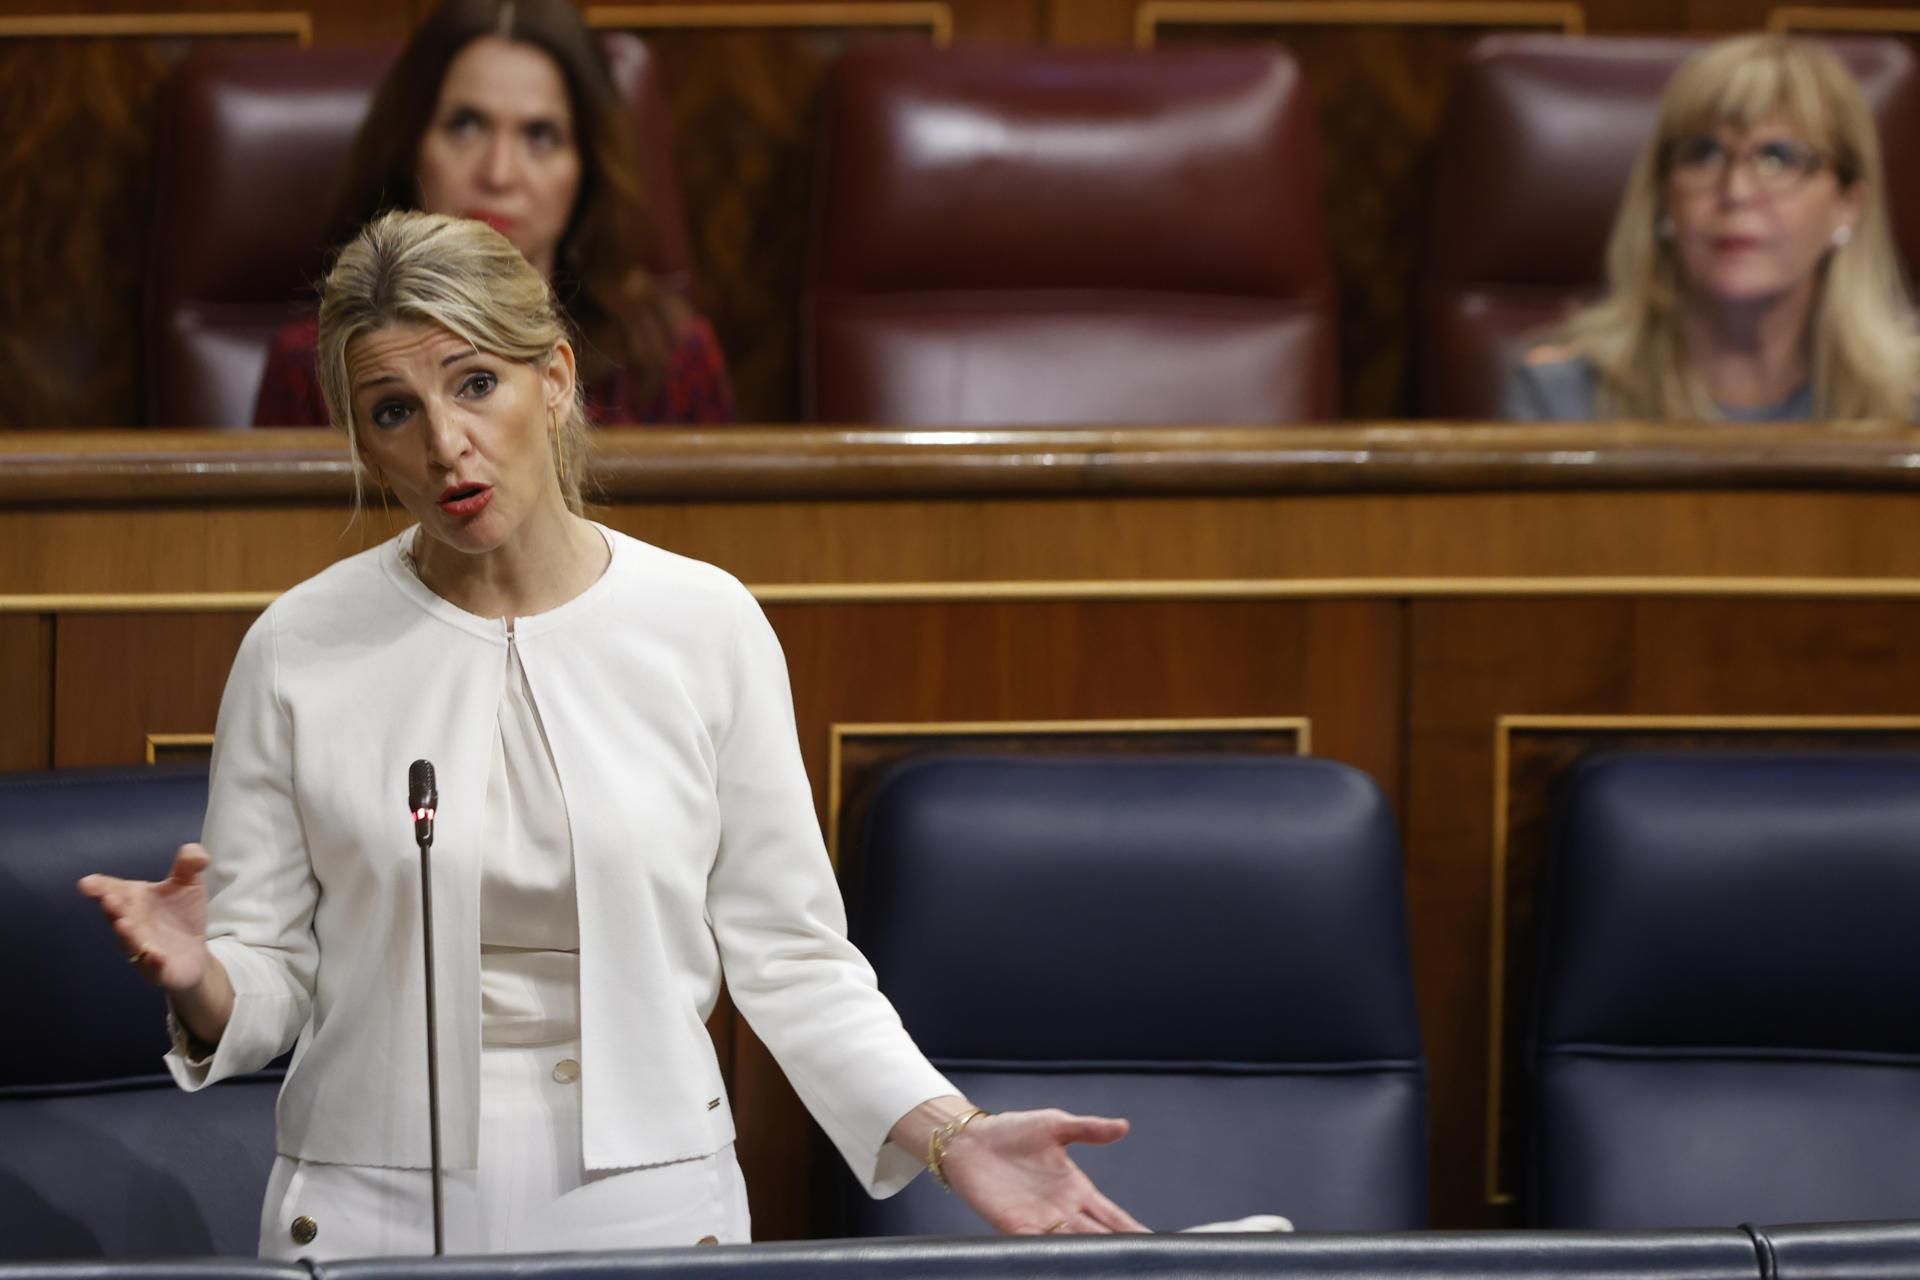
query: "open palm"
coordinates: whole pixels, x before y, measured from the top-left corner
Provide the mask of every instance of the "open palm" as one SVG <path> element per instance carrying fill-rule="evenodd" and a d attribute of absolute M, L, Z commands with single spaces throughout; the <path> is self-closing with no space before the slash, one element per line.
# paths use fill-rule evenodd
<path fill-rule="evenodd" d="M 1076 1142 L 1104 1144 L 1124 1138 L 1128 1126 L 1125 1120 L 1078 1116 L 1054 1109 L 987 1115 L 971 1123 L 947 1151 L 942 1167 L 954 1192 L 997 1229 L 1013 1234 L 1138 1232 L 1148 1230 L 1102 1194 L 1067 1154 L 1066 1145 Z"/>
<path fill-rule="evenodd" d="M 207 891 L 203 877 L 210 860 L 200 844 L 188 844 L 179 848 L 167 879 L 155 882 L 132 880 L 97 874 L 80 879 L 79 890 L 99 903 L 128 955 L 154 984 L 170 991 L 183 991 L 200 984 L 206 973 L 208 954 L 206 943 Z"/>

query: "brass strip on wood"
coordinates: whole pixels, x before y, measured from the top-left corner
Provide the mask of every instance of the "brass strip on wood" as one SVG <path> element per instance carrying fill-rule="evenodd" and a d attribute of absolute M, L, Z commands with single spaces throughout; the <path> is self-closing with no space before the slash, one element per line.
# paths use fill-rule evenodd
<path fill-rule="evenodd" d="M 147 733 L 145 737 L 145 762 L 150 765 L 156 764 L 158 750 L 170 747 L 195 746 L 212 747 L 215 735 L 208 733 Z"/>
<path fill-rule="evenodd" d="M 245 11 L 231 13 L 181 12 L 123 14 L 33 15 L 0 18 L 0 38 L 129 38 L 167 36 L 293 36 L 302 48 L 313 44 L 312 17 L 307 11 Z"/>
<path fill-rule="evenodd" d="M 871 4 L 855 1 L 846 3 L 746 3 L 591 6 L 585 10 L 588 26 L 598 29 L 666 29 L 821 27 L 916 27 L 928 29 L 936 46 L 950 45 L 954 21 L 949 4 L 927 0 L 883 0 Z"/>
<path fill-rule="evenodd" d="M 1778 6 L 1770 12 L 1766 25 L 1768 30 L 1779 32 L 1846 32 L 1911 34 L 1920 33 L 1920 13 L 1910 8 L 1823 8 L 1815 6 Z"/>
<path fill-rule="evenodd" d="M 1496 598 L 1583 598 L 1633 596 L 1703 598 L 1920 599 L 1920 578 L 1860 578 L 1631 576 L 1627 577 L 1445 577 L 1421 578 L 1081 580 L 758 584 L 748 588 L 763 605 L 782 604 L 1090 602 L 1254 600 L 1342 600 Z M 123 612 L 232 612 L 265 609 L 280 592 L 71 593 L 0 595 L 0 615 Z"/>
<path fill-rule="evenodd" d="M 1135 10 L 1135 45 L 1142 49 L 1154 47 L 1160 25 L 1223 26 L 1367 26 L 1398 25 L 1509 28 L 1549 28 L 1571 36 L 1585 33 L 1585 15 L 1581 4 L 1554 0 L 1437 0 L 1431 4 L 1420 0 L 1147 0 Z"/>

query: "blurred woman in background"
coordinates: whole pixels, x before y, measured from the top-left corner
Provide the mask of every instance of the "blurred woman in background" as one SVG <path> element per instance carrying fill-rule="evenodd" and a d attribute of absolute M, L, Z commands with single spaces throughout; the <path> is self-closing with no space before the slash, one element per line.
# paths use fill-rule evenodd
<path fill-rule="evenodd" d="M 1608 243 L 1607 295 L 1574 315 L 1511 374 L 1502 416 L 1527 421 L 1586 419 L 1780 421 L 1912 417 L 1920 351 L 1885 207 L 1883 169 L 1874 121 L 1857 84 L 1834 54 L 1821 45 L 1770 33 L 1720 41 L 1692 56 L 1675 72 L 1662 98 L 1658 124 L 1637 161 Z"/>
<path fill-rule="evenodd" d="M 352 150 L 328 241 L 343 245 L 381 211 L 409 208 L 477 219 L 503 233 L 552 284 L 574 332 L 590 419 L 597 423 L 706 423 L 730 421 L 736 414 L 723 356 L 709 323 L 653 281 L 641 260 L 649 221 L 645 190 L 636 170 L 629 114 L 592 34 L 568 0 L 446 0 L 420 27 L 380 86 Z M 316 322 L 308 318 L 277 333 L 256 403 L 254 422 L 263 426 L 325 425 L 329 419 L 315 372 Z"/>

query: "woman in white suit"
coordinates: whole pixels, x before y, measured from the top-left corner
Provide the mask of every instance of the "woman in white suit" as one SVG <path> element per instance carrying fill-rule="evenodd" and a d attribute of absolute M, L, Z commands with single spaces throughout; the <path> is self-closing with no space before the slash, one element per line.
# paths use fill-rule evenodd
<path fill-rule="evenodd" d="M 1126 1122 L 1042 1111 L 989 1116 L 972 1108 L 914 1047 L 845 931 L 844 912 L 820 838 L 796 741 L 783 655 L 758 605 L 731 576 L 593 524 L 578 513 L 584 421 L 572 350 L 547 285 L 506 239 L 478 222 L 399 212 L 377 220 L 343 251 L 327 281 L 320 315 L 319 380 L 360 466 L 397 497 L 418 525 L 294 588 L 266 610 L 241 644 L 220 709 L 203 844 L 183 846 L 163 883 L 86 877 L 131 961 L 170 996 L 174 1077 L 192 1090 L 296 1051 L 278 1106 L 278 1155 L 262 1214 L 262 1254 L 322 1258 L 424 1252 L 432 1241 L 418 868 L 400 780 L 416 757 L 437 763 L 440 803 L 433 864 L 447 1232 L 450 1252 L 523 1251 L 747 1240 L 749 1228 L 729 1109 L 705 1025 L 724 977 L 733 999 L 871 1194 L 892 1195 L 929 1163 L 988 1221 L 1011 1233 L 1142 1230 L 1077 1170 L 1064 1145 L 1121 1138 Z"/>

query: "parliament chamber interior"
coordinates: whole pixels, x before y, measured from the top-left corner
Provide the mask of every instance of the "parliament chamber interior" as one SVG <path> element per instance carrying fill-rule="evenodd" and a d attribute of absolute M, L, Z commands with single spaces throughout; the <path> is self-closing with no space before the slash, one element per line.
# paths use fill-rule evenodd
<path fill-rule="evenodd" d="M 525 218 L 435 205 L 410 135 L 383 150 L 370 121 L 404 122 L 435 0 L 4 1 L 0 18 L 0 952 L 20 976 L 0 1085 L 0 1280 L 102 1277 L 1146 1276 L 1920 1278 L 1920 1270 L 1920 430 L 1872 405 L 1854 361 L 1907 370 L 1890 403 L 1920 405 L 1909 273 L 1920 244 L 1920 13 L 1885 0 L 721 0 L 572 6 L 604 94 L 546 55 L 579 139 L 493 134 L 475 187 L 511 199 L 556 146 L 580 167 L 543 262 Z M 786 839 L 844 899 L 844 929 L 913 1044 L 972 1109 L 887 1150 L 920 1176 L 883 1199 L 759 1012 L 769 998 L 736 933 L 839 912 L 711 872 L 707 900 L 635 951 L 687 946 L 725 971 L 718 1003 L 674 1006 L 712 1060 L 714 1146 L 738 1156 L 754 1241 L 698 1226 L 650 1245 L 322 1251 L 345 1233 L 346 1209 L 293 1210 L 282 1167 L 423 1162 L 331 1154 L 296 1076 L 349 1069 L 312 1023 L 202 1092 L 180 1060 L 208 1047 L 161 957 L 80 878 L 172 885 L 178 847 L 206 838 L 220 907 L 224 795 L 276 787 L 312 854 L 320 1002 L 348 944 L 379 948 L 388 983 L 417 1002 L 422 941 L 324 934 L 360 889 L 317 853 L 347 778 L 257 781 L 214 732 L 267 733 L 224 705 L 264 630 L 291 655 L 296 596 L 395 546 L 432 594 L 399 455 L 414 426 L 374 414 L 329 273 L 371 209 L 480 217 L 546 274 L 589 420 L 582 508 L 631 577 L 642 543 L 718 568 L 752 592 L 786 668 L 765 708 L 787 745 L 735 779 L 719 711 L 696 709 L 692 772 L 720 795 L 703 857 L 727 867 L 730 794 L 761 795 L 760 767 L 805 767 Z M 363 1109 L 428 1135 L 416 1080 L 435 1052 L 457 1100 L 480 1063 L 481 854 L 460 844 L 500 779 L 442 768 L 431 873 L 398 813 L 409 758 L 378 759 L 395 847 L 369 852 L 399 918 L 443 893 L 439 1032 L 413 1002 L 381 1008 L 407 1053 L 352 1065 Z M 1001 1230 L 938 1158 L 1032 1107 L 1129 1120 L 1124 1141 L 1073 1146 L 1072 1162 L 1153 1235 L 1062 1219 Z M 1864 105 L 1864 143 L 1808 87 L 1662 143 L 1669 83 L 1735 36 L 1759 31 L 1817 52 Z M 651 1033 L 601 982 L 584 877 L 574 949 L 576 1141 L 647 1079 L 595 1082 L 597 1009 Z M 291 757 L 385 753 L 389 717 L 456 715 L 451 701 L 335 708 L 366 737 L 322 744 L 278 692 Z M 1598 325 L 1635 249 L 1654 261 L 1641 363 L 1610 363 Z M 353 690 L 391 626 L 340 621 L 314 656 Z M 562 702 L 512 607 L 485 613 L 548 718 Z M 1801 274 L 1719 305 L 1715 281 L 1770 257 L 1775 229 Z M 1548 421 L 1513 389 L 1546 361 L 1584 401 Z M 448 0 L 488 16 L 480 42 L 537 52 L 510 0 Z M 633 758 L 631 858 L 651 847 L 646 798 L 679 795 Z M 419 114 L 419 157 L 493 126 Z M 694 633 L 671 605 L 601 629 Z M 418 113 L 443 110 L 460 61 L 434 65 Z M 646 702 L 671 696 L 599 673 L 598 698 Z M 1650 412 L 1638 394 L 1693 395 L 1702 415 Z M 581 776 L 549 719 L 550 782 Z M 565 786 L 573 854 L 585 867 L 583 798 Z M 699 639 L 685 669 L 746 659 Z M 635 265 L 606 291 L 591 250 Z M 445 1178 L 470 1176 L 455 1115 Z M 356 435 L 326 423 L 350 390 Z"/>

